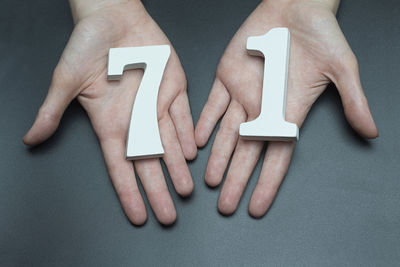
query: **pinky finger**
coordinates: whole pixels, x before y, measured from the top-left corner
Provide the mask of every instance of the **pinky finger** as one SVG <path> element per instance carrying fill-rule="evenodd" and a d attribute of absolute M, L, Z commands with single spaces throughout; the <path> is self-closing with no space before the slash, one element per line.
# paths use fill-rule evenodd
<path fill-rule="evenodd" d="M 268 146 L 259 179 L 251 198 L 249 206 L 249 211 L 250 215 L 257 218 L 263 216 L 267 211 L 271 205 L 284 178 L 287 172 L 292 155 L 294 150 L 295 142 L 270 142 Z"/>

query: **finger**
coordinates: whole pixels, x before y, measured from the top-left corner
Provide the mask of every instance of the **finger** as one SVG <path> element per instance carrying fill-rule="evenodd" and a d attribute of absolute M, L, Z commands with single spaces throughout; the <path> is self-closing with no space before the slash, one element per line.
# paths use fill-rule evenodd
<path fill-rule="evenodd" d="M 191 160 L 195 158 L 197 154 L 197 148 L 194 137 L 194 128 L 188 98 L 186 91 L 183 93 L 179 94 L 172 104 L 170 108 L 170 114 L 173 122 L 175 126 L 177 137 L 178 137 L 183 154 L 187 160 Z"/>
<path fill-rule="evenodd" d="M 212 132 L 221 116 L 223 115 L 227 108 L 230 100 L 230 97 L 228 92 L 220 80 L 216 78 L 207 101 L 202 111 L 199 119 L 196 126 L 195 131 L 195 138 L 197 146 L 201 147 L 206 144 Z"/>
<path fill-rule="evenodd" d="M 218 204 L 218 208 L 221 213 L 227 215 L 232 214 L 236 209 L 249 179 L 260 156 L 264 143 L 259 141 L 253 141 L 240 139 L 237 144 L 230 167 L 219 198 Z"/>
<path fill-rule="evenodd" d="M 76 89 L 68 74 L 60 64 L 55 69 L 49 91 L 44 102 L 39 110 L 34 123 L 31 128 L 24 137 L 23 141 L 25 144 L 33 146 L 41 143 L 47 139 L 56 131 L 63 113 L 69 104 L 76 95 Z"/>
<path fill-rule="evenodd" d="M 238 138 L 239 125 L 246 120 L 246 114 L 243 108 L 239 103 L 235 102 L 231 102 L 225 115 L 222 120 L 213 145 L 206 169 L 205 180 L 208 185 L 213 187 L 219 185 L 222 179 L 225 170 L 227 166 L 232 153 L 237 142 Z"/>
<path fill-rule="evenodd" d="M 169 225 L 175 222 L 176 218 L 176 211 L 171 197 L 168 190 L 162 170 L 161 165 L 159 159 L 146 159 L 134 161 L 134 164 L 151 206 L 159 222 L 165 225 Z"/>
<path fill-rule="evenodd" d="M 137 184 L 135 176 L 132 162 L 125 160 L 125 140 L 108 139 L 101 141 L 101 145 L 108 171 L 115 189 L 118 195 L 124 211 L 131 222 L 136 225 L 140 225 L 144 224 L 147 218 L 146 209 Z"/>
<path fill-rule="evenodd" d="M 192 178 L 183 153 L 178 141 L 177 135 L 175 130 L 174 125 L 170 117 L 166 115 L 166 117 L 160 120 L 159 122 L 161 137 L 163 145 L 165 152 L 163 159 L 167 167 L 176 191 L 182 196 L 187 196 L 191 194 L 193 190 L 194 185 L 193 184 Z"/>
<path fill-rule="evenodd" d="M 335 83 L 341 97 L 346 117 L 353 129 L 365 138 L 376 138 L 378 135 L 378 131 L 370 111 L 368 103 L 363 91 L 360 78 L 357 60 L 352 52 L 341 64 L 340 71 L 337 71 L 335 77 Z"/>
<path fill-rule="evenodd" d="M 251 198 L 249 206 L 249 211 L 250 215 L 257 218 L 263 216 L 271 205 L 282 182 L 287 172 L 294 149 L 295 145 L 295 142 L 270 142 L 267 149 L 262 168 L 259 179 Z"/>

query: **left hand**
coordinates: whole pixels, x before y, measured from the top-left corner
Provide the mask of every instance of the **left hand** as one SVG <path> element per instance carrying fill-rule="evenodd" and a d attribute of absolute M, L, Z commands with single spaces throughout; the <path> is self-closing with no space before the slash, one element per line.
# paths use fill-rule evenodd
<path fill-rule="evenodd" d="M 219 118 L 223 116 L 219 130 L 216 136 L 208 163 L 205 176 L 206 183 L 211 186 L 219 186 L 232 153 L 233 156 L 229 170 L 218 201 L 218 210 L 224 214 L 232 214 L 236 209 L 249 178 L 260 156 L 264 142 L 244 140 L 238 137 L 239 126 L 242 122 L 254 120 L 260 114 L 263 72 L 263 58 L 248 55 L 246 48 L 247 37 L 265 34 L 273 27 L 288 27 L 291 33 L 291 45 L 286 110 L 286 121 L 296 123 L 300 128 L 312 105 L 325 89 L 330 82 L 334 82 L 340 94 L 347 119 L 356 132 L 366 138 L 376 138 L 378 133 L 361 86 L 357 61 L 337 23 L 335 16 L 338 1 L 332 0 L 264 0 L 242 25 L 229 44 L 218 66 L 216 77 L 212 90 L 195 129 L 195 138 L 198 146 L 204 146 L 211 134 Z M 288 169 L 292 154 L 295 146 L 294 142 L 276 142 L 269 142 L 260 176 L 249 205 L 249 213 L 255 217 L 262 217 L 269 208 Z"/>

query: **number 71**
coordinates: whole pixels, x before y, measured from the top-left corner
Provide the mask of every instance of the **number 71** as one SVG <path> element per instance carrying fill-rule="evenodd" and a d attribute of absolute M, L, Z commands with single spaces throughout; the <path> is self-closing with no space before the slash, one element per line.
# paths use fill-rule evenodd
<path fill-rule="evenodd" d="M 124 70 L 143 68 L 144 74 L 133 105 L 127 141 L 126 158 L 131 160 L 147 158 L 161 157 L 164 153 L 158 127 L 157 110 L 157 103 L 158 93 L 163 74 L 170 54 L 170 47 L 166 45 L 158 46 L 131 47 L 119 48 L 111 48 L 109 53 L 108 72 L 108 80 L 119 80 L 122 76 Z M 250 55 L 265 57 L 261 110 L 259 117 L 252 121 L 241 124 L 239 132 L 242 138 L 256 140 L 274 140 L 286 141 L 298 139 L 299 130 L 296 124 L 285 121 L 286 88 L 288 71 L 290 44 L 290 34 L 288 28 L 273 28 L 266 34 L 261 36 L 249 37 L 247 43 L 247 49 Z"/>

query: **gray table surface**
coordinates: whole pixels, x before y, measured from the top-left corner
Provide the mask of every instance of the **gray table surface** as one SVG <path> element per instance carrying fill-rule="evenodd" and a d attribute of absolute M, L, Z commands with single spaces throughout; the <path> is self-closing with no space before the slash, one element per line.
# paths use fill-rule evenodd
<path fill-rule="evenodd" d="M 179 216 L 176 224 L 170 227 L 162 227 L 156 220 L 148 205 L 149 220 L 142 228 L 131 225 L 125 216 L 109 179 L 98 142 L 84 111 L 76 101 L 69 107 L 55 136 L 36 149 L 28 149 L 21 142 L 46 94 L 53 69 L 73 28 L 73 24 L 67 0 L 20 1 L 0 0 L 0 266 L 141 266 L 145 265 L 204 266 L 212 265 L 331 266 L 399 266 L 400 262 L 400 90 L 399 86 L 400 76 L 400 2 L 396 0 L 361 0 L 343 1 L 338 14 L 338 20 L 359 61 L 363 85 L 380 133 L 379 139 L 368 142 L 361 139 L 351 130 L 345 119 L 338 94 L 333 86 L 329 87 L 313 108 L 302 130 L 289 172 L 269 213 L 261 219 L 252 219 L 247 212 L 247 206 L 261 167 L 257 166 L 236 213 L 229 217 L 220 216 L 216 208 L 219 189 L 210 189 L 204 184 L 203 177 L 212 142 L 199 151 L 198 158 L 189 164 L 195 183 L 195 192 L 188 200 L 177 196 L 168 177 L 168 183 Z M 255 0 L 150 0 L 145 2 L 146 7 L 174 44 L 187 74 L 192 112 L 196 123 L 208 95 L 219 59 L 233 34 L 259 2 Z"/>

